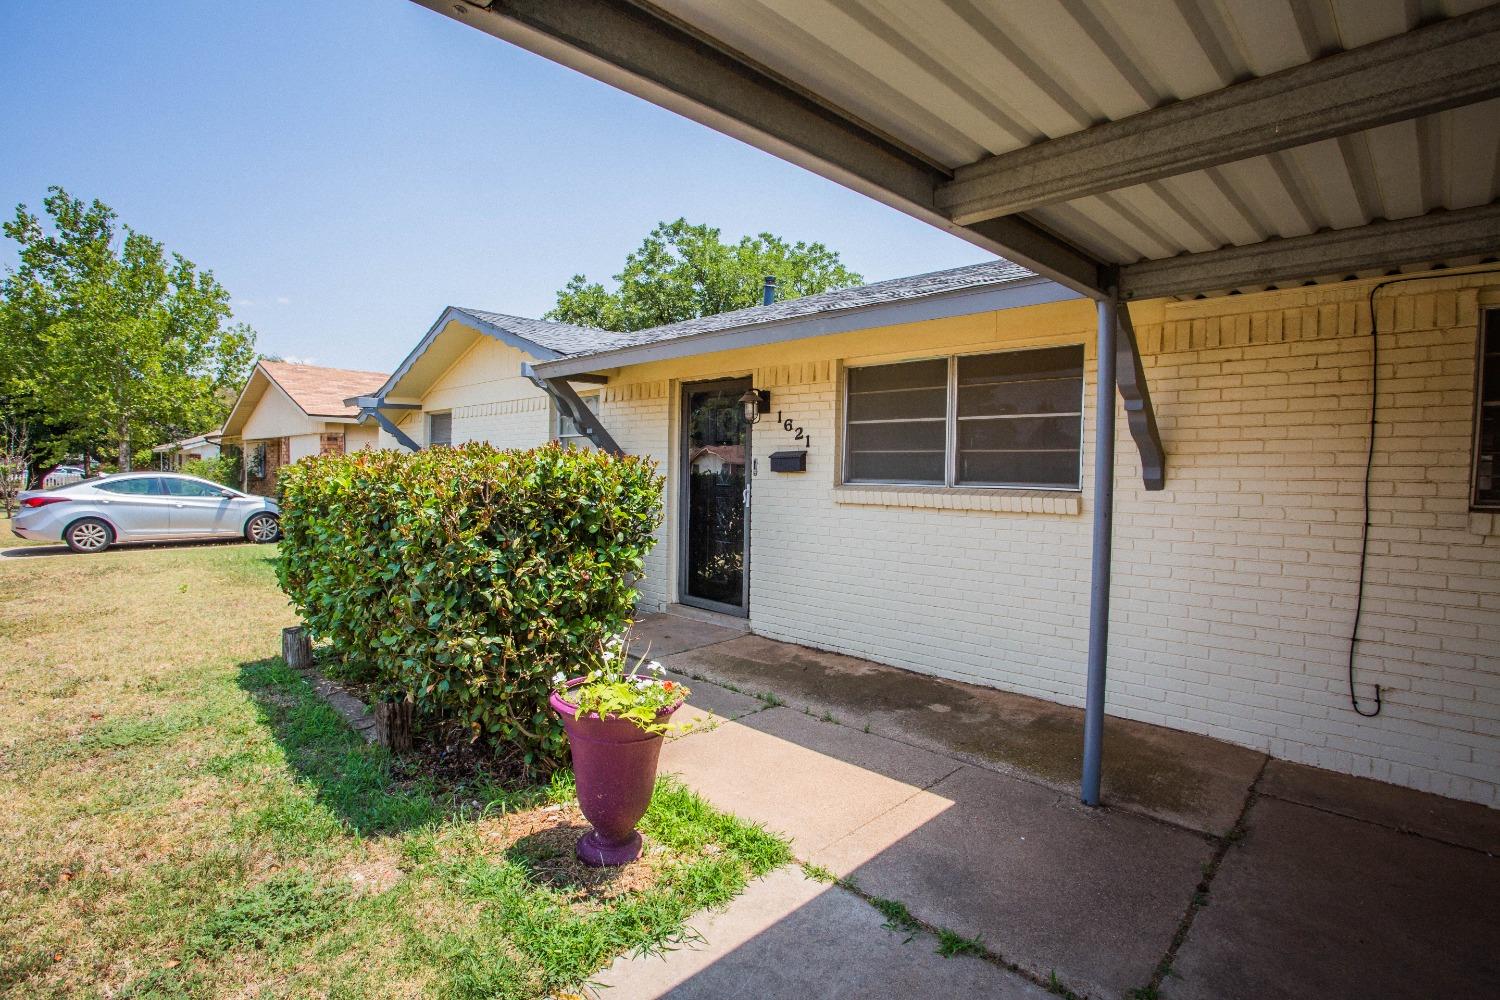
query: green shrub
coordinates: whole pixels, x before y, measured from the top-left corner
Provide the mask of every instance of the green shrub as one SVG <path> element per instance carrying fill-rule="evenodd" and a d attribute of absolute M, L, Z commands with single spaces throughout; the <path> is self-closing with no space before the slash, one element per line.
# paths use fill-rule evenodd
<path fill-rule="evenodd" d="M 194 476 L 234 488 L 239 488 L 239 470 L 236 462 L 228 455 L 207 459 L 192 459 L 184 462 L 180 471 L 184 474 Z"/>
<path fill-rule="evenodd" d="M 423 710 L 459 719 L 478 737 L 512 748 L 530 765 L 542 771 L 562 761 L 563 730 L 548 708 L 549 678 L 559 670 L 574 677 L 602 664 L 607 642 L 628 627 L 634 603 L 634 588 L 661 517 L 661 480 L 650 460 L 550 445 L 529 451 L 500 451 L 483 444 L 405 454 L 387 451 L 304 459 L 279 471 L 283 540 L 277 575 L 310 632 L 356 662 L 368 663 L 383 694 L 411 697 Z"/>

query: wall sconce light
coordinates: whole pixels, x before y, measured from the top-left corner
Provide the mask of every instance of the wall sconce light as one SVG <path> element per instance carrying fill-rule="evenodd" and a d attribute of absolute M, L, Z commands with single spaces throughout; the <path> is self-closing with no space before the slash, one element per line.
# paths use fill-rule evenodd
<path fill-rule="evenodd" d="M 742 412 L 746 423 L 753 424 L 757 423 L 761 415 L 769 412 L 770 404 L 770 394 L 768 390 L 762 390 L 751 388 L 744 393 L 738 400 L 742 408 Z"/>

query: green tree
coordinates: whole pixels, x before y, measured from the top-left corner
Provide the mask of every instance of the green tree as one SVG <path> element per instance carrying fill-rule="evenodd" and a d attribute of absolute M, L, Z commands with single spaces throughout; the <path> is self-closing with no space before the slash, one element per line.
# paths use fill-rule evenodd
<path fill-rule="evenodd" d="M 792 298 L 860 284 L 864 279 L 844 266 L 838 254 L 820 243 L 788 242 L 768 232 L 732 244 L 722 241 L 720 229 L 679 220 L 659 223 L 627 258 L 612 291 L 578 273 L 558 293 L 546 318 L 609 330 L 630 331 L 761 304 L 765 276 L 776 278 L 778 298 Z"/>
<path fill-rule="evenodd" d="M 168 255 L 161 243 L 126 226 L 117 241 L 116 213 L 97 199 L 88 205 L 53 186 L 43 203 L 51 231 L 23 203 L 2 231 L 19 245 L 19 264 L 0 280 L 0 348 L 7 362 L 0 377 L 0 402 L 21 414 L 36 413 L 68 444 L 87 448 L 103 444 L 117 450 L 121 469 L 130 469 L 134 451 L 183 434 L 208 430 L 223 420 L 230 391 L 247 379 L 253 360 L 254 333 L 247 325 L 231 323 L 230 295 L 213 277 L 176 252 Z"/>

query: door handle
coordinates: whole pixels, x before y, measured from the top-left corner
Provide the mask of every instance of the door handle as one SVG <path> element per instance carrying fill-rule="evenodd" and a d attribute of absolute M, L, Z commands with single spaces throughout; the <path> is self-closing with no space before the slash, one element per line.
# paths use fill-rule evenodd
<path fill-rule="evenodd" d="M 182 508 L 186 505 L 181 502 L 175 502 L 174 505 L 177 508 Z"/>

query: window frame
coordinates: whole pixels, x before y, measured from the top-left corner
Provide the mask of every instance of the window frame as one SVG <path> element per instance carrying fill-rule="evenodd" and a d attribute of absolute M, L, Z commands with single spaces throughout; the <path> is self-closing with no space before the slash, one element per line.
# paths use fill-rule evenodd
<path fill-rule="evenodd" d="M 566 417 L 561 407 L 554 402 L 550 406 L 551 415 L 550 439 L 555 442 L 585 449 L 585 450 L 596 447 L 588 434 L 581 431 L 566 435 L 562 433 L 562 424 Z M 597 417 L 599 412 L 598 407 L 602 400 L 602 394 L 598 391 L 578 393 L 583 402 Z M 594 404 L 591 408 L 590 401 Z"/>
<path fill-rule="evenodd" d="M 1082 493 L 1083 484 L 1087 390 L 1087 345 L 1078 341 L 929 355 L 844 365 L 840 383 L 841 392 L 839 486 L 887 486 L 913 490 L 938 491 L 1012 491 L 1032 493 Z M 961 358 L 1010 354 L 1056 348 L 1077 348 L 1083 352 L 1079 382 L 1078 420 L 1079 424 L 1078 473 L 1076 486 L 958 483 L 958 363 Z M 947 362 L 945 422 L 944 483 L 898 480 L 854 479 L 849 473 L 850 453 L 848 441 L 850 390 L 849 373 L 853 370 L 939 360 Z"/>
<path fill-rule="evenodd" d="M 1500 356 L 1500 307 L 1480 307 L 1476 335 L 1470 475 L 1469 492 L 1469 510 L 1478 513 L 1500 513 L 1500 499 L 1482 503 L 1479 496 L 1479 471 L 1482 443 L 1482 422 L 1484 414 L 1484 369 L 1489 327 L 1494 324 L 1496 336 L 1495 353 Z"/>
<path fill-rule="evenodd" d="M 453 447 L 454 432 L 453 423 L 453 411 L 449 409 L 440 411 L 425 411 L 426 423 L 426 447 Z M 446 417 L 448 422 L 448 440 L 440 442 L 433 441 L 433 418 Z"/>

